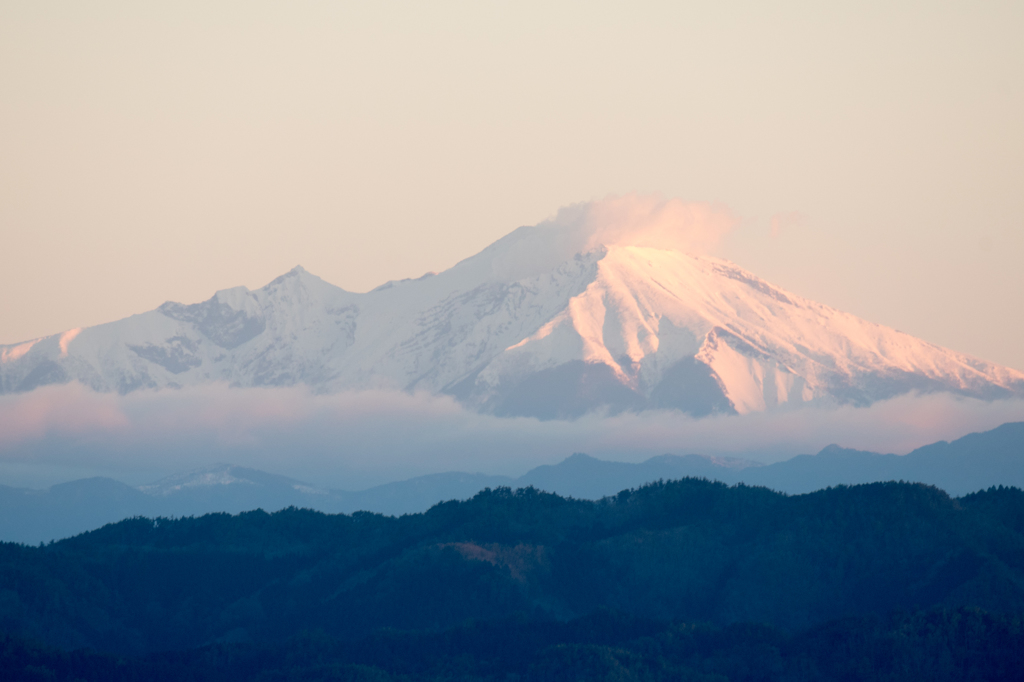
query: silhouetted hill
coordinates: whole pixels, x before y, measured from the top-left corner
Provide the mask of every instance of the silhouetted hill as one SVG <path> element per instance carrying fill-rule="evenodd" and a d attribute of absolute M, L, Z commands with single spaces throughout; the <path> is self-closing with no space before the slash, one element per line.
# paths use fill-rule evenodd
<path fill-rule="evenodd" d="M 168 520 L 131 519 L 42 548 L 0 544 L 0 630 L 67 648 L 90 646 L 102 651 L 134 653 L 234 641 L 278 642 L 311 628 L 348 642 L 381 628 L 436 632 L 467 621 L 522 616 L 543 620 L 577 618 L 604 608 L 650 620 L 729 623 L 760 622 L 787 629 L 811 627 L 837 618 L 886 613 L 894 609 L 972 606 L 996 612 L 1024 612 L 1024 492 L 998 488 L 957 499 L 927 485 L 888 483 L 836 488 L 793 497 L 763 489 L 687 479 L 654 484 L 598 501 L 572 500 L 532 489 L 484 491 L 468 501 L 440 503 L 425 513 L 395 518 L 366 513 L 331 515 L 296 509 Z"/>
<path fill-rule="evenodd" d="M 1024 422 L 1007 423 L 988 432 L 970 434 L 951 442 L 943 441 L 919 448 L 904 456 L 882 455 L 830 446 L 814 456 L 800 456 L 769 466 L 742 471 L 734 480 L 725 472 L 716 478 L 742 481 L 792 493 L 810 492 L 830 485 L 866 483 L 889 480 L 915 481 L 937 486 L 953 495 L 962 495 L 995 485 L 1024 486 Z"/>
<path fill-rule="evenodd" d="M 0 679 L 81 682 L 300 682 L 338 681 L 357 682 L 492 680 L 667 682 L 797 682 L 846 679 L 851 682 L 943 680 L 1018 680 L 1024 667 L 1024 629 L 1021 618 L 962 608 L 844 619 L 792 634 L 766 625 L 740 624 L 719 628 L 702 624 L 658 622 L 606 610 L 566 622 L 520 618 L 469 622 L 444 631 L 379 631 L 354 641 L 336 639 L 321 632 L 307 633 L 274 643 L 218 645 L 128 659 L 88 651 L 64 652 L 0 635 Z"/>
<path fill-rule="evenodd" d="M 134 516 L 155 516 L 165 514 L 164 507 L 159 501 L 135 488 L 109 478 L 95 477 L 53 486 L 45 491 L 0 486 L 0 538 L 7 541 L 35 543 L 74 535 L 115 521 Z"/>

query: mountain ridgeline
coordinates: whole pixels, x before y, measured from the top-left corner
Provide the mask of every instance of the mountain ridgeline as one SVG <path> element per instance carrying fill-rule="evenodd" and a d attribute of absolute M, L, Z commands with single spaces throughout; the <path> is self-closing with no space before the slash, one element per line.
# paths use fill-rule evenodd
<path fill-rule="evenodd" d="M 106 478 L 82 479 L 38 491 L 0 486 L 0 539 L 34 544 L 75 535 L 131 516 L 164 517 L 195 516 L 213 512 L 275 511 L 292 506 L 331 513 L 376 512 L 391 515 L 423 512 L 441 500 L 467 499 L 487 487 L 530 487 L 579 499 L 594 500 L 655 481 L 699 477 L 735 484 L 759 485 L 790 494 L 807 493 L 830 486 L 901 480 L 932 484 L 956 497 L 997 485 L 1024 487 L 1024 423 L 1009 423 L 984 433 L 971 434 L 952 442 L 937 442 L 903 456 L 875 454 L 830 446 L 814 456 L 801 456 L 767 466 L 741 459 L 664 455 L 639 463 L 609 462 L 577 453 L 556 465 L 538 467 L 517 478 L 454 472 L 433 474 L 356 491 L 333 490 L 243 467 L 221 465 L 170 477 L 137 488 Z"/>
<path fill-rule="evenodd" d="M 15 639 L 0 640 L 0 655 L 24 665 L 73 667 L 74 660 L 20 642 L 134 657 L 139 670 L 234 669 L 218 679 L 251 679 L 269 666 L 304 668 L 306 674 L 263 679 L 387 679 L 393 673 L 417 679 L 500 678 L 518 669 L 530 679 L 564 679 L 550 670 L 619 670 L 619 676 L 587 679 L 680 679 L 681 669 L 712 676 L 688 679 L 814 679 L 813 670 L 844 671 L 848 679 L 909 679 L 907 671 L 944 670 L 955 676 L 970 666 L 1005 675 L 1019 664 L 1024 606 L 1024 491 L 999 487 L 955 499 L 928 485 L 901 483 L 870 484 L 789 496 L 759 488 L 686 479 L 646 486 L 597 501 L 574 500 L 530 489 L 488 489 L 468 501 L 440 503 L 425 513 L 395 518 L 371 514 L 331 515 L 297 509 L 169 520 L 135 518 L 43 547 L 0 544 L 0 631 Z M 905 664 L 901 678 L 864 676 L 897 663 Z M 110 660 L 80 655 L 77 663 L 102 669 Z"/>
<path fill-rule="evenodd" d="M 638 245 L 592 243 L 556 221 L 519 229 L 443 273 L 389 283 L 366 293 L 347 292 L 297 267 L 254 292 L 242 287 L 221 291 L 205 302 L 186 305 L 172 302 L 119 321 L 0 347 L 0 393 L 28 391 L 41 386 L 76 381 L 99 391 L 129 392 L 149 388 L 177 388 L 221 382 L 240 387 L 306 384 L 321 393 L 380 388 L 452 395 L 471 409 L 502 416 L 573 418 L 592 410 L 676 409 L 697 416 L 715 413 L 746 413 L 802 404 L 867 404 L 909 392 L 944 392 L 984 399 L 1024 397 L 1024 373 L 957 353 L 786 292 L 721 259 Z"/>

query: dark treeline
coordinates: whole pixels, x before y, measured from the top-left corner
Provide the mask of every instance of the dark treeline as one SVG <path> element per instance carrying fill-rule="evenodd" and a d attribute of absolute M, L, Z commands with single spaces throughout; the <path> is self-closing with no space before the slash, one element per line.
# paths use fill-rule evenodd
<path fill-rule="evenodd" d="M 818 626 L 792 636 L 767 625 L 736 624 L 724 627 L 650 621 L 623 614 L 601 612 L 567 622 L 514 619 L 471 623 L 440 632 L 379 631 L 359 640 L 340 640 L 315 631 L 270 644 L 220 644 L 129 659 L 85 651 L 65 652 L 0 636 L 0 681 L 193 682 L 382 682 L 451 680 L 623 682 L 832 681 L 868 682 L 898 680 L 1018 680 L 1024 677 L 1024 626 L 1020 618 L 961 608 L 846 619 Z"/>
<path fill-rule="evenodd" d="M 441 503 L 425 513 L 396 518 L 364 513 L 336 516 L 296 509 L 168 520 L 132 519 L 44 547 L 0 544 L 0 632 L 5 633 L 3 670 L 38 670 L 41 679 L 99 679 L 74 670 L 75 660 L 90 669 L 111 666 L 107 679 L 152 679 L 157 671 L 171 679 L 440 679 L 501 677 L 504 671 L 538 679 L 577 679 L 557 671 L 595 666 L 594 679 L 795 679 L 890 674 L 905 670 L 933 670 L 935 679 L 966 679 L 955 671 L 982 670 L 980 680 L 1015 669 L 1024 603 L 1024 491 L 1002 487 L 955 499 L 930 486 L 902 483 L 869 484 L 790 497 L 760 488 L 688 479 L 645 486 L 593 503 L 529 490 L 487 489 L 469 501 Z M 745 660 L 767 677 L 729 666 Z"/>

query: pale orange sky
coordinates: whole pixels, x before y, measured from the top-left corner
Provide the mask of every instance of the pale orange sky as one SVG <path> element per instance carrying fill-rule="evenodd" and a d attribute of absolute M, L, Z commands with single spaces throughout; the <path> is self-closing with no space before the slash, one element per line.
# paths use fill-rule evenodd
<path fill-rule="evenodd" d="M 61 2 L 4 0 L 0 13 L 0 343 L 11 343 L 143 312 L 169 299 L 193 303 L 231 285 L 259 287 L 297 264 L 348 290 L 366 290 L 388 280 L 444 269 L 522 224 L 538 223 L 566 204 L 634 190 L 726 205 L 741 219 L 716 252 L 794 292 L 955 349 L 1024 370 L 1024 40 L 1024 3 L 751 3 L 463 2 L 402 3 L 252 2 Z"/>

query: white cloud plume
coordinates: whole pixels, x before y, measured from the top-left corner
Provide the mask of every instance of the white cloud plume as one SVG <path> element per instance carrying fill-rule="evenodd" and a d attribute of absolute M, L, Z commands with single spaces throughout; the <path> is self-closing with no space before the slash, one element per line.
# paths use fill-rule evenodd
<path fill-rule="evenodd" d="M 551 218 L 534 226 L 520 228 L 474 258 L 486 260 L 493 276 L 499 281 L 516 280 L 547 273 L 578 254 L 591 251 L 602 246 L 641 246 L 699 254 L 710 251 L 737 221 L 726 208 L 712 204 L 687 202 L 677 199 L 666 199 L 656 194 L 627 194 L 563 207 Z"/>
<path fill-rule="evenodd" d="M 944 395 L 906 395 L 865 408 L 803 409 L 772 413 L 692 419 L 673 411 L 657 411 L 606 417 L 590 415 L 571 422 L 500 418 L 469 412 L 447 397 L 379 391 L 316 395 L 303 388 L 233 389 L 222 385 L 176 391 L 138 392 L 123 396 L 94 393 L 78 385 L 45 387 L 28 394 L 0 396 L 0 483 L 11 485 L 43 485 L 91 474 L 138 481 L 219 462 L 235 463 L 343 489 L 354 489 L 429 473 L 454 470 L 519 475 L 537 465 L 557 462 L 576 451 L 606 459 L 635 462 L 663 453 L 729 455 L 771 461 L 814 452 L 831 443 L 862 449 L 903 454 L 918 446 L 1024 419 L 1024 401 L 987 402 Z"/>
<path fill-rule="evenodd" d="M 723 207 L 705 203 L 687 202 L 677 199 L 667 199 L 655 194 L 628 194 L 564 207 L 545 225 L 567 231 L 579 245 L 579 250 L 587 250 L 602 245 L 642 246 L 696 253 L 703 253 L 714 247 L 736 222 L 731 213 Z"/>

